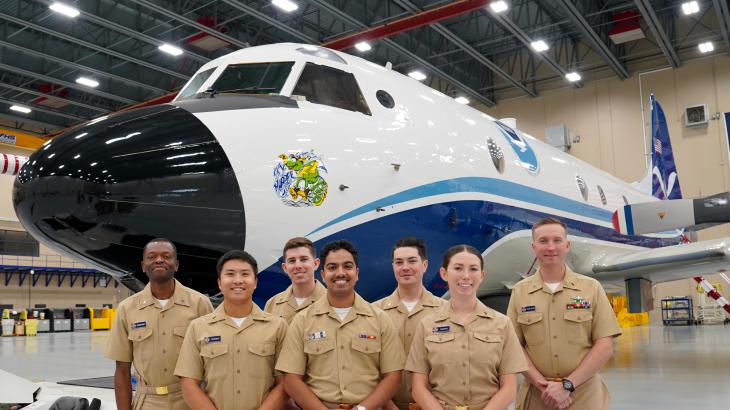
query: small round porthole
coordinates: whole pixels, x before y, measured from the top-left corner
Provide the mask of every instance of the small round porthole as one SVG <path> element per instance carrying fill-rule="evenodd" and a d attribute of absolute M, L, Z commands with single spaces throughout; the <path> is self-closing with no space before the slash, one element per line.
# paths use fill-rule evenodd
<path fill-rule="evenodd" d="M 380 104 L 386 108 L 393 108 L 395 104 L 394 101 L 393 97 L 387 92 L 383 90 L 378 90 L 376 93 L 376 97 Z"/>
<path fill-rule="evenodd" d="M 493 139 L 489 138 L 488 141 L 488 149 L 494 165 L 500 174 L 504 172 L 504 155 L 500 147 L 496 143 Z"/>

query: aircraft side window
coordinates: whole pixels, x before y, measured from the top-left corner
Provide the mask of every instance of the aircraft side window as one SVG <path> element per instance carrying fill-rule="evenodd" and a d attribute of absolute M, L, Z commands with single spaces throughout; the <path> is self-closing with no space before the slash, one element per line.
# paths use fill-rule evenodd
<path fill-rule="evenodd" d="M 602 203 L 603 205 L 607 205 L 607 202 L 605 194 L 601 186 L 599 185 L 597 185 L 597 189 Z"/>
<path fill-rule="evenodd" d="M 331 67 L 311 63 L 307 63 L 292 94 L 303 96 L 311 103 L 327 105 L 351 111 L 360 112 L 366 115 L 371 115 L 369 108 L 358 85 L 354 75 Z"/>
<path fill-rule="evenodd" d="M 588 187 L 585 181 L 580 175 L 576 175 L 575 178 L 576 178 L 576 182 L 583 198 L 586 201 L 588 201 Z"/>
<path fill-rule="evenodd" d="M 500 147 L 496 143 L 493 139 L 489 138 L 488 141 L 488 150 L 493 163 L 495 167 L 501 175 L 504 171 L 504 155 Z"/>
<path fill-rule="evenodd" d="M 211 88 L 219 93 L 262 94 L 279 94 L 293 66 L 294 62 L 277 62 L 273 63 L 250 63 L 229 65 L 214 82 Z"/>
<path fill-rule="evenodd" d="M 178 100 L 183 99 L 186 97 L 196 94 L 201 85 L 212 75 L 216 68 L 214 67 L 207 70 L 201 72 L 194 76 L 194 77 L 184 88 L 178 95 Z"/>
<path fill-rule="evenodd" d="M 376 93 L 376 97 L 380 104 L 386 108 L 392 108 L 396 105 L 395 104 L 393 97 L 387 92 L 383 90 L 378 90 Z"/>

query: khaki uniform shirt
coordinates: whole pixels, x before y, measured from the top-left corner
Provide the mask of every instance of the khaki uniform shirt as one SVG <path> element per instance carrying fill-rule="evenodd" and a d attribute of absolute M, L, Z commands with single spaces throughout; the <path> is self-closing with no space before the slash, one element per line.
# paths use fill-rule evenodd
<path fill-rule="evenodd" d="M 520 342 L 525 348 L 537 370 L 546 378 L 559 378 L 568 377 L 580 363 L 592 347 L 595 341 L 601 338 L 618 336 L 622 333 L 605 292 L 599 282 L 586 276 L 574 273 L 566 266 L 565 278 L 554 293 L 543 282 L 539 272 L 517 283 L 513 289 L 507 313 L 513 323 Z M 608 392 L 597 373 L 594 381 L 589 381 L 578 387 L 574 393 L 574 403 L 570 408 L 583 409 L 597 409 L 606 408 L 600 403 L 608 402 Z M 521 409 L 520 397 L 525 397 L 528 402 L 532 402 L 532 391 L 528 392 L 529 382 L 520 388 L 516 409 Z M 541 403 L 538 393 L 537 401 L 530 405 L 531 410 Z"/>
<path fill-rule="evenodd" d="M 273 296 L 268 300 L 265 306 L 264 311 L 283 318 L 288 323 L 290 324 L 296 313 L 308 307 L 326 294 L 326 289 L 319 281 L 315 280 L 315 287 L 313 293 L 300 305 L 298 305 L 293 293 L 291 285 L 284 291 Z"/>
<path fill-rule="evenodd" d="M 397 289 L 391 295 L 373 303 L 373 305 L 385 311 L 391 319 L 397 330 L 405 352 L 406 356 L 408 355 L 417 326 L 423 318 L 432 314 L 441 306 L 444 304 L 444 300 L 435 296 L 424 288 L 419 300 L 410 313 L 404 304 L 402 304 Z M 414 402 L 411 393 L 412 386 L 410 373 L 403 371 L 401 386 L 394 396 L 392 400 L 399 408 L 407 409 L 409 403 Z"/>
<path fill-rule="evenodd" d="M 421 321 L 417 328 L 406 364 L 406 370 L 427 375 L 432 393 L 447 408 L 453 408 L 458 405 L 476 409 L 482 409 L 500 388 L 499 379 L 501 375 L 519 373 L 529 369 L 511 322 L 507 316 L 497 312 L 478 302 L 471 320 L 463 325 L 456 323 L 450 304 L 446 303 L 434 314 Z"/>
<path fill-rule="evenodd" d="M 379 382 L 383 374 L 402 370 L 405 358 L 402 346 L 394 326 L 385 312 L 372 306 L 356 293 L 355 301 L 350 313 L 341 321 L 326 296 L 321 298 L 308 309 L 297 314 L 290 325 L 281 354 L 277 362 L 276 369 L 282 372 L 302 375 L 304 381 L 319 399 L 324 402 L 357 404 L 369 396 Z"/>
<path fill-rule="evenodd" d="M 164 308 L 153 296 L 149 284 L 141 291 L 120 302 L 108 339 L 105 356 L 116 361 L 133 363 L 137 377 L 138 385 L 158 387 L 178 384 L 179 380 L 173 373 L 184 336 L 190 322 L 194 319 L 211 312 L 213 308 L 209 298 L 194 290 L 184 286 L 176 280 L 174 294 Z M 141 408 L 144 402 L 150 403 L 170 402 L 159 397 L 150 397 L 146 400 L 138 396 L 151 396 L 137 394 L 135 398 L 135 408 Z M 179 396 L 182 403 L 181 395 L 178 390 L 175 396 Z"/>
<path fill-rule="evenodd" d="M 207 394 L 218 410 L 238 409 L 245 410 L 258 409 L 274 384 L 274 366 L 284 340 L 287 326 L 284 320 L 263 311 L 254 304 L 252 311 L 239 328 L 226 313 L 222 304 L 212 313 L 194 320 L 188 329 L 175 371 L 176 376 L 204 381 Z"/>

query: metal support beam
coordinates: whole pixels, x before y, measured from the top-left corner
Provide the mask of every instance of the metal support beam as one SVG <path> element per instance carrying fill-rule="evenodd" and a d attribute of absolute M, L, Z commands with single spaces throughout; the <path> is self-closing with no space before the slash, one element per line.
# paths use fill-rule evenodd
<path fill-rule="evenodd" d="M 0 69 L 5 70 L 12 73 L 19 74 L 29 77 L 39 79 L 81 91 L 82 92 L 95 95 L 127 104 L 130 104 L 138 102 L 133 100 L 86 87 L 75 83 L 72 83 L 52 77 L 26 70 L 16 67 L 0 63 Z"/>
<path fill-rule="evenodd" d="M 88 118 L 62 112 L 57 110 L 53 110 L 46 108 L 40 107 L 34 104 L 29 104 L 25 102 L 21 102 L 17 101 L 7 100 L 3 98 L 0 98 L 0 103 L 4 103 L 10 105 L 18 104 L 26 106 L 33 109 L 33 110 L 51 115 L 57 116 L 70 119 L 75 121 L 82 120 L 87 120 Z"/>
<path fill-rule="evenodd" d="M 729 54 L 730 54 L 730 12 L 728 2 L 725 0 L 713 0 L 714 9 L 717 16 L 721 31 L 723 37 Z"/>
<path fill-rule="evenodd" d="M 621 80 L 625 79 L 629 77 L 628 71 L 622 63 L 617 58 L 574 5 L 571 0 L 557 0 L 573 23 L 583 34 L 585 39 L 590 43 L 594 51 L 598 53 L 612 69 Z"/>
<path fill-rule="evenodd" d="M 482 54 L 457 35 L 440 23 L 435 23 L 430 26 L 431 28 L 476 60 L 494 72 L 508 82 L 529 96 L 536 97 L 538 94 L 532 90 L 528 89 L 525 85 L 514 78 L 495 63 Z M 405 9 L 413 12 L 421 10 L 417 6 L 408 0 L 395 0 L 396 3 Z"/>
<path fill-rule="evenodd" d="M 321 44 L 326 47 L 338 50 L 342 50 L 350 48 L 360 41 L 372 41 L 393 36 L 397 34 L 431 24 L 484 7 L 491 1 L 489 0 L 456 0 L 458 1 L 424 11 L 420 11 L 415 14 L 411 15 L 373 27 L 369 27 L 360 32 L 342 37 Z"/>
<path fill-rule="evenodd" d="M 651 5 L 649 0 L 635 0 L 635 3 L 641 14 L 644 20 L 650 29 L 659 47 L 664 54 L 672 68 L 678 68 L 681 64 L 678 56 L 659 20 Z"/>
<path fill-rule="evenodd" d="M 37 31 L 45 33 L 55 37 L 63 39 L 70 42 L 75 43 L 102 53 L 114 56 L 123 60 L 131 62 L 165 74 L 186 80 L 188 80 L 190 77 L 145 61 L 140 60 L 120 52 L 115 51 L 96 44 L 85 41 L 63 33 L 52 30 L 47 28 L 0 12 L 0 18 L 14 23 L 23 27 L 27 27 Z"/>
<path fill-rule="evenodd" d="M 8 84 L 0 84 L 0 87 L 6 88 L 23 93 L 26 93 L 38 96 L 42 96 L 47 98 L 52 99 L 63 101 L 67 103 L 88 109 L 104 113 L 110 112 L 110 110 L 105 109 L 60 97 L 55 95 L 44 93 L 37 91 L 15 86 Z"/>
<path fill-rule="evenodd" d="M 419 56 L 408 50 L 391 39 L 385 37 L 382 41 L 388 46 L 403 55 L 419 64 L 429 71 L 434 73 L 451 83 L 476 100 L 488 106 L 495 106 L 495 102 L 468 86 L 464 84 Z M 310 2 L 329 12 L 333 16 L 361 29 L 367 27 L 365 24 L 352 17 L 323 0 L 310 0 Z"/>
<path fill-rule="evenodd" d="M 53 124 L 41 121 L 26 118 L 19 115 L 15 115 L 7 113 L 0 112 L 0 119 L 14 122 L 17 124 L 24 124 L 31 125 L 40 129 L 43 129 L 43 133 L 46 133 L 52 130 L 60 129 L 66 127 L 66 125 Z M 20 130 L 24 130 L 21 127 L 15 127 Z"/>
<path fill-rule="evenodd" d="M 163 7 L 146 0 L 131 0 L 131 1 L 154 11 L 169 18 L 183 23 L 229 43 L 237 46 L 241 48 L 246 48 L 250 46 L 249 44 L 212 28 L 206 26 Z"/>
<path fill-rule="evenodd" d="M 528 48 L 529 52 L 533 52 L 544 62 L 553 68 L 559 74 L 564 77 L 568 72 L 551 57 L 544 53 L 538 53 L 533 51 L 531 45 L 532 39 L 518 26 L 503 13 L 496 13 L 489 9 L 487 13 Z M 577 88 L 582 87 L 582 82 L 579 81 L 571 83 Z"/>
<path fill-rule="evenodd" d="M 223 2 L 236 9 L 251 15 L 256 18 L 276 28 L 289 34 L 294 37 L 311 44 L 315 44 L 319 43 L 319 40 L 311 37 L 291 27 L 284 23 L 273 18 L 250 6 L 246 5 L 239 1 L 233 0 L 222 0 Z M 132 0 L 136 2 L 140 0 Z"/>

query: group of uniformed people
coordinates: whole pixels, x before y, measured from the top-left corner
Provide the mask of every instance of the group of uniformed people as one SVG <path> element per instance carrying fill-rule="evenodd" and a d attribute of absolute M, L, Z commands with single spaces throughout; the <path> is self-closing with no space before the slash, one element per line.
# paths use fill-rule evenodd
<path fill-rule="evenodd" d="M 612 339 L 621 333 L 605 292 L 596 280 L 572 272 L 564 263 L 570 247 L 564 223 L 548 217 L 533 225 L 533 250 L 540 265 L 537 273 L 515 284 L 506 317 L 479 302 L 476 293 L 485 276 L 482 254 L 469 245 L 455 245 L 444 254 L 439 274 L 449 287 L 449 301 L 436 297 L 421 284 L 429 263 L 424 242 L 412 237 L 400 239 L 392 249 L 392 266 L 398 286 L 392 294 L 371 304 L 354 291 L 359 273 L 357 249 L 344 239 L 325 244 L 318 257 L 313 243 L 305 238 L 293 238 L 284 245 L 282 266 L 292 284 L 267 302 L 263 312 L 252 300 L 258 280 L 258 262 L 247 252 L 234 250 L 223 255 L 217 263 L 218 284 L 224 300 L 214 311 L 208 298 L 173 279 L 178 267 L 175 245 L 163 238 L 152 240 L 144 247 L 142 268 L 150 280 L 145 289 L 120 303 L 105 355 L 116 362 L 115 393 L 118 409 L 344 409 L 363 410 L 386 409 L 506 409 L 517 396 L 516 409 L 608 409 L 609 397 L 605 384 L 597 372 L 613 353 Z M 130 372 L 133 363 L 137 380 L 136 393 L 133 397 Z M 517 373 L 523 373 L 526 379 L 517 391 Z M 313 275 L 320 266 L 324 287 Z"/>

